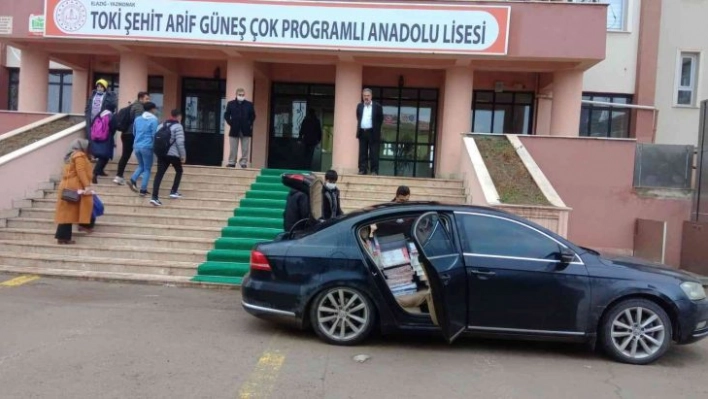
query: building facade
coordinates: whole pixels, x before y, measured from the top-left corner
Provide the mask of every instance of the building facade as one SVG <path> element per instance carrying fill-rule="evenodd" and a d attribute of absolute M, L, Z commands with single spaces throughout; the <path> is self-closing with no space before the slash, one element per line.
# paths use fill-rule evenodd
<path fill-rule="evenodd" d="M 86 0 L 47 0 L 30 0 L 0 4 L 0 21 L 11 21 L 0 34 L 4 49 L 4 77 L 7 107 L 26 112 L 82 112 L 94 81 L 106 78 L 125 106 L 141 91 L 147 89 L 164 113 L 175 107 L 184 110 L 189 164 L 224 165 L 226 156 L 223 109 L 241 86 L 257 107 L 250 163 L 256 167 L 293 167 L 298 164 L 299 125 L 305 108 L 314 108 L 323 126 L 323 140 L 311 168 L 319 171 L 332 167 L 344 173 L 357 171 L 356 109 L 363 88 L 372 88 L 375 100 L 383 104 L 385 116 L 381 147 L 381 174 L 428 177 L 455 177 L 462 149 L 460 135 L 465 132 L 506 133 L 571 136 L 597 131 L 606 102 L 599 93 L 625 94 L 624 103 L 638 103 L 623 78 L 619 87 L 594 88 L 588 74 L 603 75 L 595 71 L 605 65 L 606 43 L 613 40 L 617 11 L 628 14 L 618 19 L 634 26 L 636 18 L 625 6 L 642 9 L 639 1 L 601 3 L 532 1 L 514 2 L 487 1 L 355 2 L 269 1 L 221 2 L 154 0 L 148 8 L 138 2 L 93 2 Z M 621 112 L 611 108 L 608 115 L 614 126 Z M 589 111 L 582 98 L 596 100 Z M 38 29 L 38 16 L 44 16 L 42 29 Z M 630 43 L 637 35 L 623 33 Z M 637 60 L 626 63 L 638 70 Z M 620 128 L 608 127 L 608 136 Z M 608 48 L 608 57 L 616 53 Z"/>

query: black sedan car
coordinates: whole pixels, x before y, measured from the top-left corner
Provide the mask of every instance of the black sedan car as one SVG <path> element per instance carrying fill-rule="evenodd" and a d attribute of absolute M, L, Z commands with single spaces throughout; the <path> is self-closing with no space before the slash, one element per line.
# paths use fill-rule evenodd
<path fill-rule="evenodd" d="M 561 340 L 598 344 L 615 360 L 635 364 L 648 364 L 662 356 L 673 342 L 684 345 L 708 337 L 708 301 L 701 283 L 687 273 L 637 261 L 609 260 L 592 250 L 580 247 L 538 225 L 509 213 L 491 208 L 418 202 L 375 206 L 315 225 L 299 233 L 255 246 L 251 255 L 251 268 L 242 285 L 242 305 L 249 313 L 262 318 L 291 321 L 302 327 L 312 327 L 319 337 L 330 344 L 349 345 L 360 343 L 376 328 L 385 333 L 426 331 L 440 334 L 451 343 L 461 334 L 524 339 Z"/>

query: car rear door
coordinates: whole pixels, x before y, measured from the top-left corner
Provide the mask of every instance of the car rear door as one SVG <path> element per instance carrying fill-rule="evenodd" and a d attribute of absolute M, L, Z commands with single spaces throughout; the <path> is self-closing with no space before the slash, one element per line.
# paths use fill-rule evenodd
<path fill-rule="evenodd" d="M 426 273 L 430 285 L 434 308 L 437 320 L 443 335 L 448 342 L 452 342 L 458 335 L 466 329 L 467 307 L 467 283 L 464 263 L 460 252 L 455 244 L 452 222 L 436 212 L 429 212 L 420 216 L 413 225 L 411 235 L 418 249 L 421 263 Z"/>

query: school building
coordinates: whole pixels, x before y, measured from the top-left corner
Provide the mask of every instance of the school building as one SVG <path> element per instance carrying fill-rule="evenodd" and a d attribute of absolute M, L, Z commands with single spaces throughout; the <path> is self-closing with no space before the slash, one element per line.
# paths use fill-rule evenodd
<path fill-rule="evenodd" d="M 174 107 L 184 110 L 189 164 L 225 165 L 228 149 L 223 120 L 224 106 L 241 86 L 257 108 L 250 164 L 255 167 L 288 168 L 300 164 L 297 140 L 305 108 L 314 108 L 323 126 L 323 140 L 313 163 L 314 170 L 336 169 L 343 173 L 357 171 L 356 109 L 363 88 L 370 88 L 385 112 L 381 149 L 381 174 L 424 177 L 457 177 L 462 149 L 461 133 L 470 132 L 632 138 L 646 142 L 696 144 L 697 103 L 708 88 L 701 79 L 702 35 L 687 31 L 706 24 L 678 21 L 706 16 L 706 4 L 671 4 L 657 0 L 557 1 L 429 1 L 402 2 L 374 1 L 191 0 L 113 1 L 65 0 L 28 0 L 0 3 L 0 40 L 3 44 L 0 86 L 0 106 L 27 112 L 82 112 L 95 80 L 105 78 L 119 95 L 121 107 L 134 100 L 138 91 L 147 90 L 165 115 Z"/>

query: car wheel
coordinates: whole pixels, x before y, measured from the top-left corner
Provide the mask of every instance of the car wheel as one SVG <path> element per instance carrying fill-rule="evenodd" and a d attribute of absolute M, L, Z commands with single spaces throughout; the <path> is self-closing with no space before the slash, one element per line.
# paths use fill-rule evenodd
<path fill-rule="evenodd" d="M 624 301 L 616 305 L 609 311 L 604 319 L 601 329 L 602 344 L 605 351 L 615 360 L 625 363 L 642 365 L 652 363 L 663 355 L 667 350 L 671 343 L 672 324 L 670 319 L 664 310 L 654 302 L 643 299 L 633 299 Z"/>
<path fill-rule="evenodd" d="M 367 296 L 357 289 L 341 286 L 326 290 L 319 294 L 314 301 L 310 309 L 310 319 L 313 327 L 318 336 L 330 344 L 343 345 L 354 345 L 360 343 L 370 335 L 374 325 L 375 314 L 373 306 Z"/>

